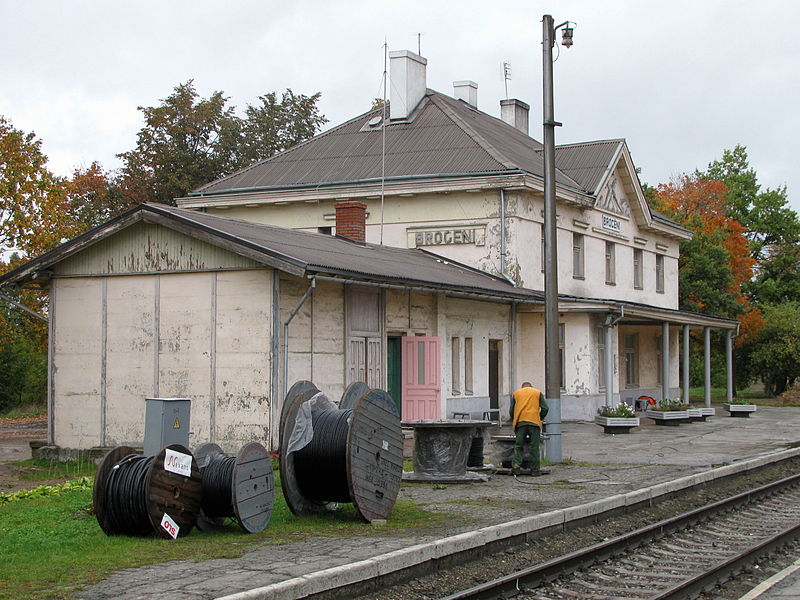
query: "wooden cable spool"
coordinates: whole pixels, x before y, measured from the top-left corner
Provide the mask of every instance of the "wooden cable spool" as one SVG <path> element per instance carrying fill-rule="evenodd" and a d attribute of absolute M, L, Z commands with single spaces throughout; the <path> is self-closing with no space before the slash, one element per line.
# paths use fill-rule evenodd
<path fill-rule="evenodd" d="M 226 517 L 233 517 L 245 532 L 252 533 L 262 531 L 269 522 L 274 504 L 274 480 L 271 458 L 264 446 L 257 442 L 251 442 L 240 449 L 236 457 L 226 457 L 220 447 L 213 443 L 202 444 L 196 449 L 195 456 L 200 469 L 203 474 L 202 509 L 197 525 L 201 529 L 206 530 L 222 524 Z M 226 475 L 227 481 L 212 482 L 206 475 L 210 467 L 215 467 Z M 215 486 L 226 485 L 226 490 L 217 489 Z M 226 469 L 219 463 L 226 462 Z M 223 495 L 225 498 L 211 498 L 217 496 Z"/>
<path fill-rule="evenodd" d="M 201 506 L 201 475 L 197 462 L 187 448 L 178 444 L 171 444 L 162 449 L 156 456 L 148 458 L 139 456 L 133 448 L 122 446 L 112 449 L 102 460 L 98 467 L 93 488 L 93 499 L 96 517 L 101 528 L 108 535 L 130 534 L 141 535 L 152 533 L 165 538 L 175 538 L 187 535 L 196 522 Z M 112 482 L 113 472 L 129 468 L 135 461 L 141 474 L 127 486 L 118 486 Z M 131 512 L 144 517 L 134 522 L 122 522 L 119 508 L 113 503 L 126 503 L 140 510 Z"/>
<path fill-rule="evenodd" d="M 403 457 L 403 441 L 399 418 L 392 409 L 394 402 L 384 390 L 366 388 L 356 401 L 348 400 L 352 407 L 344 410 L 350 414 L 344 415 L 334 414 L 319 422 L 336 420 L 340 425 L 345 417 L 349 420 L 345 437 L 341 438 L 341 446 L 328 449 L 344 456 L 342 472 L 330 476 L 341 478 L 337 487 L 346 487 L 349 501 L 353 503 L 360 517 L 366 521 L 385 519 L 396 501 L 401 481 Z M 297 515 L 316 514 L 332 510 L 338 500 L 327 497 L 309 497 L 307 490 L 314 486 L 298 479 L 311 476 L 298 467 L 297 455 L 299 451 L 288 453 L 288 442 L 296 424 L 300 407 L 320 391 L 311 382 L 301 381 L 292 386 L 285 400 L 281 415 L 281 459 L 280 464 L 282 489 L 290 510 Z M 309 446 L 320 443 L 323 436 L 329 433 L 315 428 L 314 438 Z M 333 410 L 344 412 L 341 408 Z"/>

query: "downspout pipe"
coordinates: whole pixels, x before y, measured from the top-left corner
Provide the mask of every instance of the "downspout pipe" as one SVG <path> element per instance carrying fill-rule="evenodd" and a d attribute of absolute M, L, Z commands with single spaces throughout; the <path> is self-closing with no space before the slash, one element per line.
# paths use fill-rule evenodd
<path fill-rule="evenodd" d="M 500 188 L 500 271 L 501 275 L 505 276 L 506 268 L 506 224 L 505 211 L 506 205 L 505 200 L 504 189 Z"/>
<path fill-rule="evenodd" d="M 284 391 L 283 389 L 284 398 L 288 390 L 288 354 L 289 346 L 288 329 L 291 322 L 296 315 L 313 292 L 316 286 L 316 277 L 312 277 L 309 287 L 284 324 L 284 348 L 283 367 Z"/>

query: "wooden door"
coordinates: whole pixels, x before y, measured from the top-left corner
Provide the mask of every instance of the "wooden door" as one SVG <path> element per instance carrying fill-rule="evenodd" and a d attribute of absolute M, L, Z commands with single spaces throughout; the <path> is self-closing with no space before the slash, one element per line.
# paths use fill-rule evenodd
<path fill-rule="evenodd" d="M 440 395 L 440 337 L 402 337 L 402 414 L 404 420 L 437 419 L 441 418 Z"/>

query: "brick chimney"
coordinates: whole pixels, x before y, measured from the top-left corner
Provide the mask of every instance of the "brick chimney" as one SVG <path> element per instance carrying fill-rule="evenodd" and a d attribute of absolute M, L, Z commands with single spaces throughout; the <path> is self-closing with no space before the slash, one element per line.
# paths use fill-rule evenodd
<path fill-rule="evenodd" d="M 529 136 L 529 105 L 517 99 L 506 99 L 500 101 L 501 109 L 501 119 Z"/>
<path fill-rule="evenodd" d="M 389 52 L 390 70 L 390 78 L 391 82 L 389 103 L 390 119 L 406 119 L 426 95 L 426 71 L 427 59 L 407 50 Z"/>
<path fill-rule="evenodd" d="M 365 243 L 366 213 L 367 204 L 359 201 L 342 201 L 334 204 L 335 212 L 336 234 L 360 243 Z"/>

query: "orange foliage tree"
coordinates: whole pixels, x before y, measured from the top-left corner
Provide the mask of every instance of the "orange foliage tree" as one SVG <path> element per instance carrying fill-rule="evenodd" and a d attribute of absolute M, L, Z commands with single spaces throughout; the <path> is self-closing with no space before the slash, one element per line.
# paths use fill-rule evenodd
<path fill-rule="evenodd" d="M 740 336 L 736 339 L 739 346 L 763 326 L 760 310 L 753 306 L 741 287 L 752 278 L 755 262 L 750 253 L 746 227 L 730 216 L 727 209 L 728 189 L 725 183 L 692 175 L 684 175 L 669 184 L 659 184 L 655 194 L 655 207 L 680 224 L 693 232 L 693 239 L 682 244 L 679 271 L 681 309 L 737 319 L 740 323 Z"/>

